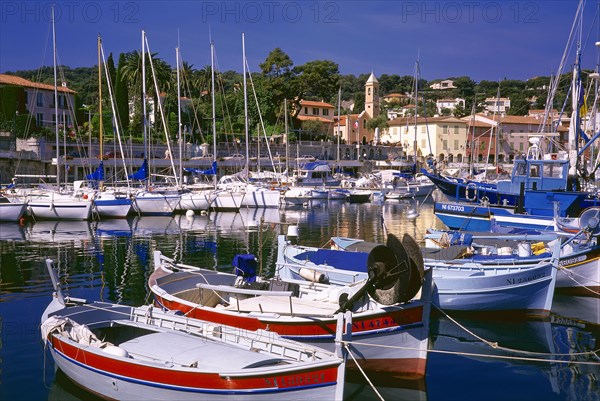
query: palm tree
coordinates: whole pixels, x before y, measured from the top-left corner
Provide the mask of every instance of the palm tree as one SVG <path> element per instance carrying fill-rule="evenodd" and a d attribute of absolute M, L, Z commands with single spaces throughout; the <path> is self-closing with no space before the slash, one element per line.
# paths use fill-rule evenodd
<path fill-rule="evenodd" d="M 157 82 L 160 91 L 169 91 L 172 85 L 171 80 L 171 67 L 163 60 L 158 58 L 156 53 L 151 53 L 152 64 L 146 56 L 146 82 L 147 92 L 152 94 L 156 98 L 156 91 L 154 87 L 154 80 L 152 76 L 152 72 L 151 65 L 154 67 Z M 141 96 L 142 81 L 141 55 L 139 51 L 133 51 L 126 54 L 125 59 L 125 64 L 123 67 L 123 76 L 127 83 L 130 90 L 134 93 L 139 93 Z"/>

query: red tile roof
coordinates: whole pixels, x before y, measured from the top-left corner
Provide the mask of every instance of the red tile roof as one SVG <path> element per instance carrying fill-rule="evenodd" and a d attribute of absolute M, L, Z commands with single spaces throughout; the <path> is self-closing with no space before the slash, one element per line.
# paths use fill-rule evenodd
<path fill-rule="evenodd" d="M 334 108 L 334 106 L 328 103 L 323 102 L 319 101 L 303 100 L 301 100 L 300 103 L 303 106 L 321 107 L 330 108 Z"/>
<path fill-rule="evenodd" d="M 54 85 L 47 84 L 34 82 L 25 79 L 20 77 L 4 74 L 0 74 L 0 84 L 18 86 L 54 91 Z M 74 94 L 76 92 L 66 87 L 58 86 L 57 89 L 60 92 L 70 93 Z"/>

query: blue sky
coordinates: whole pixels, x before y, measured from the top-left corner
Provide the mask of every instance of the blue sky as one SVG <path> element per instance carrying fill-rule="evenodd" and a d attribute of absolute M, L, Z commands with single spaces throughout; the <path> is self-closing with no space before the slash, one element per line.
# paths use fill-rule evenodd
<path fill-rule="evenodd" d="M 101 34 L 106 54 L 112 51 L 117 59 L 119 53 L 139 49 L 142 29 L 146 30 L 151 50 L 173 66 L 178 36 L 183 59 L 200 68 L 210 63 L 209 31 L 215 43 L 219 70 L 242 70 L 241 34 L 245 32 L 247 56 L 251 71 L 256 71 L 272 49 L 279 47 L 288 54 L 296 66 L 315 59 L 329 59 L 338 63 L 342 74 L 363 73 L 413 75 L 415 59 L 420 58 L 421 76 L 427 80 L 466 75 L 476 80 L 523 79 L 555 73 L 564 50 L 577 6 L 577 1 L 550 0 L 528 1 L 513 0 L 417 1 L 294 1 L 278 0 L 250 1 L 62 1 L 54 2 L 1 0 L 0 5 L 0 72 L 37 68 L 53 64 L 49 17 L 52 4 L 56 4 L 57 22 L 56 27 L 59 62 L 72 67 L 96 65 L 96 36 Z M 598 56 L 594 42 L 600 41 L 597 17 L 597 1 L 587 1 L 584 28 L 583 68 L 595 68 Z"/>

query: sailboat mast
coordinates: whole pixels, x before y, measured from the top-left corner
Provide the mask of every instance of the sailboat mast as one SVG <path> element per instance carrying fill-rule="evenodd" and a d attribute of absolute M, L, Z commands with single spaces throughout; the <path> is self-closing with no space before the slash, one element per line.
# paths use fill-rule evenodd
<path fill-rule="evenodd" d="M 580 73 L 582 34 L 582 15 L 583 11 L 581 11 L 578 17 L 579 21 L 577 49 L 575 64 L 573 69 L 572 84 L 572 112 L 569 130 L 569 161 L 570 165 L 569 172 L 569 176 L 576 176 L 579 165 L 578 159 L 579 147 L 580 113 L 581 102 L 580 101 L 583 95 L 583 91 Z"/>
<path fill-rule="evenodd" d="M 416 173 L 417 153 L 417 130 L 418 108 L 418 84 L 420 71 L 419 70 L 419 59 L 416 60 L 415 67 L 415 85 L 414 89 L 415 95 L 415 104 L 414 127 L 414 136 L 413 145 L 414 157 L 413 162 L 415 165 L 415 171 Z"/>
<path fill-rule="evenodd" d="M 102 41 L 100 35 L 98 35 L 97 43 L 98 47 L 98 75 L 99 105 L 99 154 L 100 164 L 103 169 L 103 120 L 102 97 L 102 64 L 101 53 Z M 102 188 L 102 181 L 99 182 L 99 187 Z"/>
<path fill-rule="evenodd" d="M 183 178 L 182 152 L 183 149 L 182 146 L 182 134 L 181 111 L 181 105 L 180 82 L 180 60 L 179 47 L 177 47 L 176 50 L 177 86 L 177 96 L 178 102 L 177 100 L 178 110 L 178 131 L 179 153 L 179 176 L 182 180 Z"/>
<path fill-rule="evenodd" d="M 56 179 L 57 189 L 61 188 L 60 187 L 60 158 L 59 135 L 59 128 L 58 99 L 57 76 L 57 61 L 56 40 L 55 19 L 54 8 L 52 8 L 52 23 L 53 45 L 53 58 L 54 90 L 55 122 L 55 135 L 56 157 Z"/>
<path fill-rule="evenodd" d="M 216 118 L 215 93 L 215 84 L 214 61 L 214 44 L 211 40 L 211 90 L 212 112 L 212 122 L 213 144 L 213 162 L 216 162 L 217 158 L 217 141 Z M 216 171 L 214 177 L 215 187 L 217 182 L 216 178 Z"/>
<path fill-rule="evenodd" d="M 245 51 L 245 36 L 242 32 L 242 41 L 243 63 L 243 81 L 244 103 L 244 110 L 245 132 L 246 148 L 245 161 L 245 165 L 246 171 L 248 171 L 249 155 L 249 144 L 250 144 L 249 140 L 248 117 L 247 90 L 246 54 Z"/>
<path fill-rule="evenodd" d="M 341 132 L 340 134 L 341 106 L 341 85 L 338 92 L 338 112 L 337 133 L 337 162 L 336 160 L 338 170 L 340 167 L 340 140 Z"/>
<path fill-rule="evenodd" d="M 289 140 L 288 119 L 288 113 L 287 102 L 287 98 L 284 98 L 284 113 L 285 135 L 285 147 L 286 155 L 285 153 L 286 163 L 286 174 L 288 174 L 289 170 Z"/>
<path fill-rule="evenodd" d="M 146 80 L 145 57 L 145 31 L 142 30 L 142 46 L 141 50 L 142 84 L 142 119 L 143 137 L 144 159 L 148 161 L 148 154 L 147 131 L 147 121 L 146 98 Z M 145 184 L 147 189 L 149 185 L 148 179 L 146 179 Z"/>

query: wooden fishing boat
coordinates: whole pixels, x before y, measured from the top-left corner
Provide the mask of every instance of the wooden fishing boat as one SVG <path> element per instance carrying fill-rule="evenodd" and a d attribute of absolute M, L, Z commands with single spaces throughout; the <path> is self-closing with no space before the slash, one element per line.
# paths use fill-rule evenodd
<path fill-rule="evenodd" d="M 141 399 L 186 400 L 211 399 L 220 400 L 243 399 L 259 400 L 306 399 L 341 400 L 343 396 L 344 374 L 345 365 L 343 359 L 334 353 L 281 338 L 272 331 L 249 331 L 163 312 L 151 306 L 135 307 L 63 297 L 51 259 L 46 261 L 56 292 L 42 317 L 41 334 L 46 348 L 50 350 L 56 364 L 70 379 L 80 386 L 107 399 L 137 400 Z M 340 319 L 340 328 L 345 323 Z"/>
<path fill-rule="evenodd" d="M 397 377 L 414 378 L 424 377 L 427 357 L 430 299 L 432 286 L 430 274 L 417 272 L 412 281 L 396 273 L 390 274 L 385 268 L 398 266 L 398 257 L 393 248 L 383 246 L 372 252 L 368 263 L 374 277 L 351 285 L 331 285 L 320 282 L 318 276 L 290 280 L 285 266 L 278 267 L 274 279 L 262 280 L 255 276 L 256 266 L 252 266 L 253 255 L 238 255 L 234 261 L 237 274 L 224 273 L 178 263 L 156 251 L 154 255 L 155 269 L 149 279 L 149 286 L 155 297 L 156 304 L 166 309 L 180 310 L 188 316 L 249 330 L 263 329 L 278 333 L 284 337 L 333 350 L 336 320 L 335 315 L 341 310 L 352 310 L 353 326 L 350 350 L 360 367 L 368 371 L 387 372 Z"/>
<path fill-rule="evenodd" d="M 475 261 L 448 259 L 443 253 L 437 258 L 424 259 L 424 266 L 432 269 L 432 275 L 437 289 L 434 293 L 433 301 L 443 309 L 468 312 L 493 312 L 520 315 L 524 317 L 547 317 L 550 313 L 558 267 L 558 258 L 560 251 L 560 242 L 556 243 L 554 252 L 542 259 L 533 260 L 528 263 L 517 264 L 496 259 L 493 263 L 486 264 Z M 304 247 L 293 244 L 284 237 L 280 236 L 277 267 L 286 266 L 291 278 L 296 278 L 312 274 L 319 274 L 323 280 L 340 284 L 357 281 L 367 277 L 367 270 L 363 267 L 369 251 L 378 245 L 360 240 L 332 238 L 333 249 Z M 416 251 L 422 259 L 421 250 L 416 246 Z"/>

